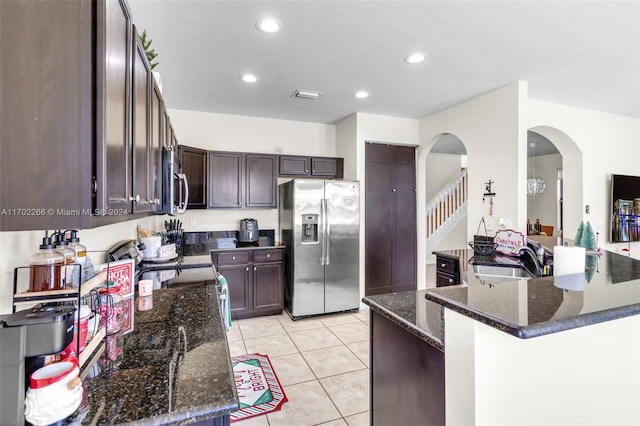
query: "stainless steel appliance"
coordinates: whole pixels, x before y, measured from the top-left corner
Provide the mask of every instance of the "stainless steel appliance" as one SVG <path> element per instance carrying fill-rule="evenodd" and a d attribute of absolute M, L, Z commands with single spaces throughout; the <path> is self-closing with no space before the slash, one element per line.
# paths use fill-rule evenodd
<path fill-rule="evenodd" d="M 18 312 L 0 319 L 0 383 L 0 425 L 21 425 L 25 423 L 24 414 L 24 401 L 28 379 L 32 372 L 43 366 L 41 356 L 58 353 L 68 346 L 73 337 L 73 321 L 76 308 L 72 306 L 59 306 L 55 307 L 39 307 Z"/>
<path fill-rule="evenodd" d="M 360 219 L 359 182 L 307 179 L 293 180 L 279 185 L 279 218 L 281 241 L 285 246 L 285 308 L 293 318 L 305 316 L 357 309 L 360 301 L 359 288 L 359 229 Z"/>
<path fill-rule="evenodd" d="M 163 194 L 163 212 L 172 215 L 181 214 L 186 211 L 188 200 L 188 184 L 186 175 L 181 172 L 180 160 L 176 150 L 172 149 L 163 149 L 163 185 L 164 189 Z"/>
<path fill-rule="evenodd" d="M 129 240 L 124 240 L 118 243 L 108 250 L 108 261 L 116 261 L 126 259 L 133 259 L 136 265 L 140 264 L 143 260 L 143 256 L 141 251 L 145 246 L 134 239 Z"/>
<path fill-rule="evenodd" d="M 259 232 L 257 220 L 252 218 L 245 218 L 240 221 L 240 228 L 238 236 L 238 241 L 245 243 L 257 242 L 259 239 Z"/>

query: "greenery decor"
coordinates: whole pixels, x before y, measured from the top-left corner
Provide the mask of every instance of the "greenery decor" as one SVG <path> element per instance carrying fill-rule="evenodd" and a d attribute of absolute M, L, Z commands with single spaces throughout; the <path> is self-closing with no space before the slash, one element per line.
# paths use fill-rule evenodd
<path fill-rule="evenodd" d="M 146 30 L 145 29 L 140 37 L 140 41 L 152 70 L 158 65 L 158 62 L 153 62 L 156 57 L 158 56 L 154 49 L 150 48 L 152 42 L 152 38 L 147 40 Z"/>

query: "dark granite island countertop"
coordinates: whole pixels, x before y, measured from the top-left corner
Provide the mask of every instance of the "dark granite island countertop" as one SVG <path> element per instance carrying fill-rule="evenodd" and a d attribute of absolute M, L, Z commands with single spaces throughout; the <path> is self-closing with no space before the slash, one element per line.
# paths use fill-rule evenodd
<path fill-rule="evenodd" d="M 640 260 L 604 251 L 601 256 L 587 256 L 587 271 L 583 274 L 570 275 L 562 277 L 548 277 L 498 282 L 477 279 L 470 271 L 466 276 L 464 285 L 427 290 L 425 295 L 427 299 L 490 326 L 520 338 L 530 338 L 640 314 Z M 487 258 L 483 257 L 480 263 L 488 264 Z"/>
<path fill-rule="evenodd" d="M 138 310 L 139 298 L 134 297 L 134 330 L 126 335 L 107 336 L 106 351 L 84 381 L 88 410 L 82 424 L 126 424 L 180 425 L 212 420 L 238 410 L 238 399 L 233 379 L 232 368 L 215 285 L 200 283 L 196 285 L 185 284 L 152 292 L 152 309 Z"/>
<path fill-rule="evenodd" d="M 367 296 L 361 300 L 373 310 L 417 337 L 440 350 L 444 350 L 443 337 L 444 330 L 442 322 L 442 307 L 435 303 L 425 299 L 426 290 L 411 291 Z"/>

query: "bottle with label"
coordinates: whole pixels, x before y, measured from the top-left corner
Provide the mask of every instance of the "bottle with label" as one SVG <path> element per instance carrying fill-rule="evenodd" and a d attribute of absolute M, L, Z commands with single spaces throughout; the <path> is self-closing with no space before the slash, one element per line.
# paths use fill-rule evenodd
<path fill-rule="evenodd" d="M 61 275 L 65 264 L 65 258 L 60 252 L 56 251 L 51 239 L 46 231 L 41 245 L 39 246 L 40 250 L 32 255 L 30 261 L 30 271 L 29 292 L 33 292 L 64 289 Z"/>
<path fill-rule="evenodd" d="M 53 235 L 54 237 L 55 249 L 63 255 L 65 259 L 65 266 L 62 270 L 62 274 L 63 288 L 77 288 L 79 284 L 78 280 L 73 280 L 72 276 L 74 268 L 72 265 L 74 264 L 76 257 L 75 251 L 69 247 L 69 243 L 64 238 L 64 234 L 59 231 Z"/>
<path fill-rule="evenodd" d="M 80 243 L 80 239 L 78 236 L 78 230 L 69 230 L 71 231 L 65 231 L 65 235 L 68 232 L 69 234 L 67 237 L 68 247 L 75 251 L 76 257 L 74 263 L 81 266 L 80 268 L 76 267 L 74 269 L 72 281 L 80 286 L 80 284 L 86 280 L 87 274 L 86 268 L 87 266 L 87 256 L 86 247 Z"/>

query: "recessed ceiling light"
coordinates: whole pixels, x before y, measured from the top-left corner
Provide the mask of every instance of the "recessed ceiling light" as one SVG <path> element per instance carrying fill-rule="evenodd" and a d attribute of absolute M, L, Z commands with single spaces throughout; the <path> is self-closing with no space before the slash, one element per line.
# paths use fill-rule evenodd
<path fill-rule="evenodd" d="M 369 96 L 369 92 L 362 90 L 355 93 L 354 96 L 355 97 L 359 99 L 363 99 L 368 97 Z"/>
<path fill-rule="evenodd" d="M 258 81 L 258 77 L 252 74 L 245 74 L 241 76 L 240 75 L 240 79 L 245 82 L 248 83 L 254 83 Z"/>
<path fill-rule="evenodd" d="M 426 60 L 427 56 L 426 54 L 422 53 L 414 53 L 404 58 L 405 62 L 411 64 L 415 64 L 420 63 Z"/>
<path fill-rule="evenodd" d="M 274 19 L 270 18 L 266 18 L 260 20 L 256 22 L 257 29 L 263 32 L 268 33 L 273 33 L 277 32 L 282 28 L 282 24 L 278 21 Z"/>

